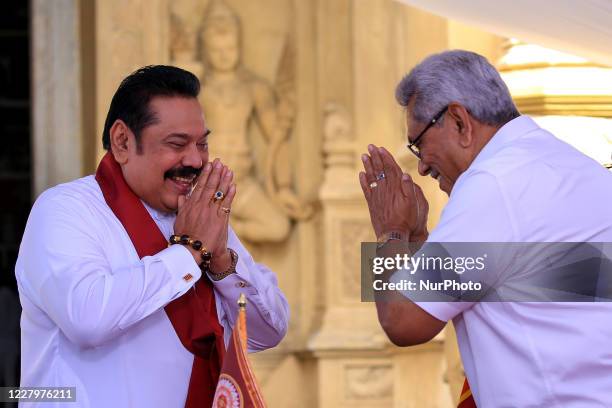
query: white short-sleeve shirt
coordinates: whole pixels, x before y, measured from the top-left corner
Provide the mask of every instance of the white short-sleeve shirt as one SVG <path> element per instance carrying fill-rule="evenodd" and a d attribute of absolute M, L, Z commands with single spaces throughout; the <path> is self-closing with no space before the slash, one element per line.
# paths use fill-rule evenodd
<path fill-rule="evenodd" d="M 444 321 L 453 320 L 467 377 L 479 407 L 612 407 L 612 303 L 478 302 L 416 302 L 419 306 L 435 317 Z M 429 236 L 428 242 L 612 242 L 612 174 L 596 162 L 541 128 L 530 117 L 520 116 L 500 129 L 456 182 L 438 225 Z"/>

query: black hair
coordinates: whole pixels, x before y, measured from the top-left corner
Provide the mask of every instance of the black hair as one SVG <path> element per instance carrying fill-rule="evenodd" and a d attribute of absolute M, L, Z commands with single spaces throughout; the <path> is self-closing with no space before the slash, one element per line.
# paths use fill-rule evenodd
<path fill-rule="evenodd" d="M 137 145 L 140 146 L 140 138 L 142 130 L 156 121 L 155 114 L 149 110 L 149 102 L 155 97 L 160 96 L 169 97 L 176 96 L 197 98 L 200 90 L 200 83 L 196 76 L 192 73 L 174 66 L 158 65 L 149 65 L 136 70 L 124 79 L 119 86 L 112 99 L 105 122 L 102 140 L 104 149 L 110 150 L 110 130 L 116 120 L 121 119 L 130 129 L 135 134 Z"/>

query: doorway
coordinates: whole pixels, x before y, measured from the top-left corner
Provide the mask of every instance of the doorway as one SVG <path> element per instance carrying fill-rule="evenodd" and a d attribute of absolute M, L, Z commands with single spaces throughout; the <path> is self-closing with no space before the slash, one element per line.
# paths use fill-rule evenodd
<path fill-rule="evenodd" d="M 2 147 L 0 151 L 0 191 L 2 195 L 0 202 L 0 323 L 0 386 L 19 386 L 19 353 L 20 349 L 19 330 L 19 322 L 21 310 L 17 292 L 14 269 L 20 243 L 31 206 L 32 196 L 31 124 L 30 101 L 30 38 L 29 1 L 5 2 L 0 18 L 0 131 Z"/>

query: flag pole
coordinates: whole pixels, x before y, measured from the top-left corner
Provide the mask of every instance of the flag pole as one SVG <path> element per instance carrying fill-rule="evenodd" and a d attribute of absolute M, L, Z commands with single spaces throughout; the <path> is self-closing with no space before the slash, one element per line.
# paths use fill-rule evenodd
<path fill-rule="evenodd" d="M 246 353 L 247 347 L 247 334 L 246 313 L 246 309 L 247 301 L 244 293 L 241 293 L 239 298 L 237 302 L 239 307 L 238 324 L 237 324 L 239 332 L 241 344 Z"/>

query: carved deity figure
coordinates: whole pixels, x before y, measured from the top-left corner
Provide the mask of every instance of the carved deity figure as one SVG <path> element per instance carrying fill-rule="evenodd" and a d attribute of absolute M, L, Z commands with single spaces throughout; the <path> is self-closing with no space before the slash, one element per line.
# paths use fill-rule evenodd
<path fill-rule="evenodd" d="M 279 87 L 286 94 L 279 97 L 270 84 L 241 65 L 240 22 L 237 15 L 221 0 L 212 0 L 205 14 L 200 33 L 201 54 L 204 64 L 204 69 L 200 99 L 209 126 L 213 131 L 210 140 L 211 157 L 219 157 L 234 170 L 238 193 L 232 207 L 232 225 L 238 235 L 254 242 L 280 242 L 288 236 L 290 227 L 290 218 L 305 218 L 310 211 L 301 204 L 291 189 L 291 182 L 287 138 L 293 122 L 294 112 L 292 81 L 291 75 L 285 75 Z M 253 122 L 258 125 L 267 144 L 264 168 L 265 185 L 260 184 L 255 176 L 255 156 L 249 137 L 249 128 Z"/>

